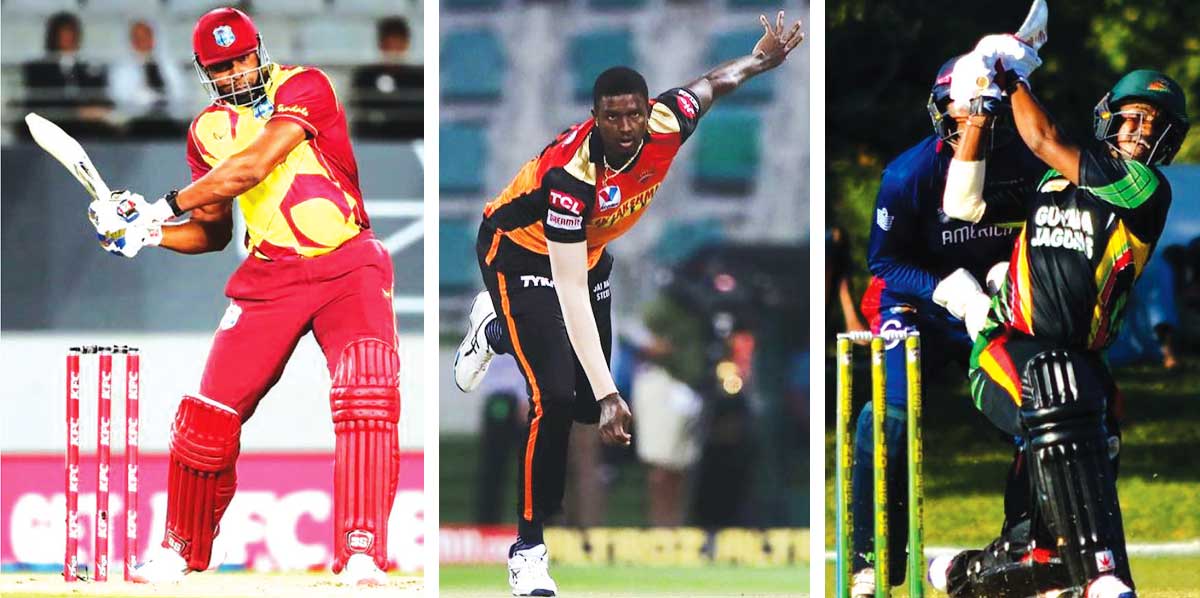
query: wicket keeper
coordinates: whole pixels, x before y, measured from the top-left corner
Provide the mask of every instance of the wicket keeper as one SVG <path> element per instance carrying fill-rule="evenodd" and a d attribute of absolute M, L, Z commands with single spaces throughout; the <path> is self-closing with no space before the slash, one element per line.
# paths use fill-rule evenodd
<path fill-rule="evenodd" d="M 1136 598 L 1128 561 L 1113 461 L 1119 450 L 1119 436 L 1108 413 L 1118 394 L 1102 353 L 1117 336 L 1126 302 L 1161 236 L 1172 197 L 1171 186 L 1158 167 L 1170 162 L 1183 143 L 1189 127 L 1184 91 L 1173 79 L 1155 70 L 1135 70 L 1122 77 L 1095 107 L 1094 141 L 1080 146 L 1065 137 L 1031 92 L 1027 76 L 1041 63 L 1037 50 L 1011 35 L 988 36 L 955 66 L 955 76 L 975 83 L 956 94 L 955 101 L 970 103 L 968 128 L 948 173 L 944 209 L 951 216 L 979 223 L 1016 221 L 1022 224 L 999 294 L 990 301 L 977 282 L 963 276 L 948 297 L 948 308 L 982 324 L 974 343 L 969 376 L 976 406 L 1001 430 L 1020 439 L 1023 449 L 1018 458 L 1028 469 L 1031 518 L 1024 538 L 1008 535 L 986 548 L 935 561 L 930 568 L 934 584 L 958 597 L 1055 590 L 1089 598 Z M 1001 95 L 1009 95 L 1017 130 L 1031 150 L 1050 167 L 1018 213 L 992 204 L 979 192 L 990 163 L 979 151 L 981 136 Z"/>
<path fill-rule="evenodd" d="M 513 354 L 526 381 L 531 405 L 527 438 L 518 469 L 518 536 L 509 551 L 509 580 L 514 596 L 555 596 L 558 588 L 548 572 L 548 553 L 542 537 L 545 521 L 560 510 L 565 484 L 568 435 L 573 422 L 599 425 L 600 438 L 608 444 L 629 445 L 631 412 L 618 393 L 609 369 L 612 334 L 610 274 L 614 260 L 604 247 L 630 229 L 646 211 L 678 152 L 713 102 L 752 77 L 778 66 L 803 39 L 799 23 L 785 30 L 782 10 L 773 26 L 760 16 L 765 32 L 750 54 L 722 64 L 694 81 L 650 98 L 644 77 L 632 69 L 617 66 L 600 74 L 594 83 L 592 118 L 570 127 L 522 167 L 510 184 L 484 208 L 476 250 L 486 290 L 477 296 L 470 311 L 468 331 L 457 352 L 454 371 L 456 385 L 466 393 L 478 387 L 494 354 Z"/>
<path fill-rule="evenodd" d="M 105 250 L 132 258 L 145 246 L 160 246 L 187 255 L 221 250 L 232 240 L 234 200 L 246 220 L 245 244 L 250 253 L 224 289 L 231 302 L 215 334 L 198 393 L 183 396 L 171 430 L 165 551 L 135 570 L 137 582 L 168 582 L 207 568 L 221 517 L 234 494 L 241 427 L 279 377 L 301 337 L 311 331 L 324 352 L 332 380 L 330 400 L 336 438 L 334 472 L 334 570 L 342 583 L 376 585 L 386 583 L 388 521 L 398 480 L 399 360 L 392 302 L 393 269 L 390 257 L 371 232 L 343 107 L 323 71 L 271 63 L 254 22 L 238 9 L 220 8 L 201 16 L 193 31 L 195 67 L 213 102 L 190 123 L 186 148 L 193 183 L 152 203 L 125 190 L 91 204 L 89 212 Z M 187 213 L 191 219 L 178 225 L 167 221 Z"/>

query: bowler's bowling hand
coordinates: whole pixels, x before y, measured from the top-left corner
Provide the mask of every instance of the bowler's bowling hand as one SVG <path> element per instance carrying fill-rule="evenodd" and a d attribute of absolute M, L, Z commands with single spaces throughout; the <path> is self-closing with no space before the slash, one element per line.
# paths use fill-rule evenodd
<path fill-rule="evenodd" d="M 620 446 L 628 446 L 631 442 L 630 427 L 632 416 L 628 406 L 618 393 L 612 393 L 600 400 L 600 409 L 599 430 L 601 439 L 605 444 Z"/>

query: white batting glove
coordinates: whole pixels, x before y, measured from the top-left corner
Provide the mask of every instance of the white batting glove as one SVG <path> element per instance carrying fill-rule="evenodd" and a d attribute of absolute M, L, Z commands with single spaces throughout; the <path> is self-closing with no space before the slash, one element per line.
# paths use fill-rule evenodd
<path fill-rule="evenodd" d="M 998 100 L 1002 97 L 1002 90 L 995 81 L 994 60 L 990 61 L 981 54 L 973 51 L 959 58 L 951 71 L 950 96 L 955 108 L 964 111 L 968 109 L 972 100 L 978 97 L 988 97 Z"/>
<path fill-rule="evenodd" d="M 1028 84 L 1028 77 L 1043 63 L 1036 49 L 1010 34 L 996 34 L 983 37 L 978 43 L 974 51 L 982 57 L 995 68 L 1001 69 L 1007 73 L 1012 73 L 1020 80 Z M 998 67 L 994 66 L 999 63 Z"/>
<path fill-rule="evenodd" d="M 991 301 L 978 282 L 966 269 L 959 268 L 941 281 L 934 290 L 933 297 L 934 302 L 943 307 L 953 316 L 964 321 L 968 332 L 973 340 L 984 326 Z"/>
<path fill-rule="evenodd" d="M 143 222 L 132 223 L 123 229 L 104 234 L 97 234 L 101 247 L 112 254 L 132 258 L 136 256 L 144 246 L 158 246 L 162 240 L 162 225 L 143 219 Z"/>

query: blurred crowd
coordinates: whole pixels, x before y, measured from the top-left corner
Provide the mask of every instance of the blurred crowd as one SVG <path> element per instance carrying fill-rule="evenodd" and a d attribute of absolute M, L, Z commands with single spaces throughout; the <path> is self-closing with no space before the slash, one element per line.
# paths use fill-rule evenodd
<path fill-rule="evenodd" d="M 186 58 L 166 54 L 156 42 L 156 28 L 150 20 L 135 19 L 128 24 L 128 48 L 123 57 L 107 63 L 91 62 L 79 54 L 85 32 L 81 19 L 71 11 L 50 14 L 45 23 L 44 56 L 20 65 L 22 90 L 12 101 L 21 112 L 36 111 L 59 124 L 71 135 L 93 138 L 177 138 L 185 132 L 201 89 Z M 402 16 L 389 16 L 376 21 L 377 61 L 353 66 L 349 75 L 350 89 L 338 89 L 347 100 L 347 112 L 354 134 L 361 137 L 412 139 L 422 137 L 423 68 L 405 62 L 413 38 L 408 21 Z M 290 65 L 289 56 L 271 56 L 277 62 Z M 23 127 L 17 126 L 18 135 L 28 135 Z M 263 41 L 269 52 L 272 46 L 270 38 Z"/>

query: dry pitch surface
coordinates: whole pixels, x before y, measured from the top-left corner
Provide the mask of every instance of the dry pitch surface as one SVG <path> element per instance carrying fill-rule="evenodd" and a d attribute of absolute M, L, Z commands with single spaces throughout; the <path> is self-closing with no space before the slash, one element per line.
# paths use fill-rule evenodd
<path fill-rule="evenodd" d="M 277 574 L 234 573 L 230 574 L 192 574 L 180 583 L 153 586 L 133 584 L 115 580 L 103 583 L 81 582 L 68 584 L 62 580 L 61 574 L 11 573 L 0 575 L 0 596 L 7 598 L 33 597 L 46 598 L 103 596 L 174 598 L 260 598 L 285 597 L 292 598 L 358 596 L 420 596 L 424 587 L 423 578 L 391 575 L 387 586 L 370 588 L 345 587 L 336 584 L 333 575 L 326 573 Z"/>

